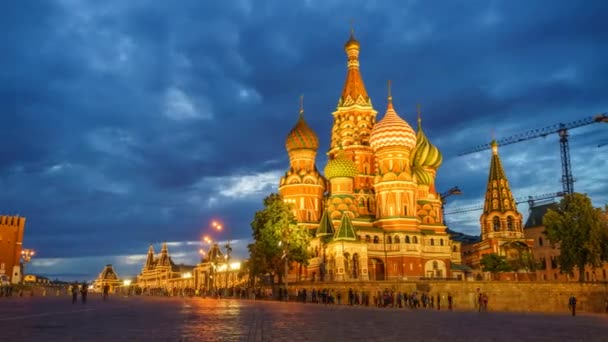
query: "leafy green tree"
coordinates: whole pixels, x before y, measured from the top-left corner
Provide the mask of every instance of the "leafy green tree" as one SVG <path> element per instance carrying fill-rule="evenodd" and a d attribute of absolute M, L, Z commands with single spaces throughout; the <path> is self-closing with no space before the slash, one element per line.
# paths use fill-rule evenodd
<path fill-rule="evenodd" d="M 512 270 L 505 257 L 494 253 L 493 253 L 483 255 L 480 261 L 481 266 L 483 271 L 492 273 L 493 277 L 495 277 L 496 273 L 503 272 L 508 272 Z"/>
<path fill-rule="evenodd" d="M 525 270 L 529 272 L 532 272 L 540 268 L 540 262 L 536 261 L 536 260 L 531 252 L 527 250 L 522 250 L 519 254 L 518 258 L 511 260 L 507 261 L 512 271 Z"/>
<path fill-rule="evenodd" d="M 585 266 L 600 267 L 603 261 L 608 261 L 608 228 L 601 209 L 594 208 L 590 200 L 586 194 L 575 193 L 566 196 L 562 199 L 555 210 L 548 210 L 543 219 L 543 223 L 546 228 L 546 234 L 553 245 L 559 244 L 560 254 L 557 260 L 562 272 L 573 275 L 574 267 L 578 268 L 580 282 L 584 281 Z"/>
<path fill-rule="evenodd" d="M 293 261 L 306 264 L 308 259 L 308 247 L 310 236 L 306 228 L 298 226 L 290 207 L 279 194 L 270 194 L 264 201 L 264 209 L 257 212 L 251 225 L 254 242 L 248 246 L 250 253 L 250 270 L 253 277 L 269 274 L 273 276 L 278 274 L 281 280 L 284 275 L 284 258 Z"/>

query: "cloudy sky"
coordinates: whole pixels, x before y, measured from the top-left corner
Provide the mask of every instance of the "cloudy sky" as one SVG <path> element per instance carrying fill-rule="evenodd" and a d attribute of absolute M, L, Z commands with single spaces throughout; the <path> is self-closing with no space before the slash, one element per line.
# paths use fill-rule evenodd
<path fill-rule="evenodd" d="M 437 179 L 440 191 L 458 185 L 464 195 L 449 198 L 448 210 L 481 203 L 490 160 L 489 151 L 458 157 L 458 153 L 496 137 L 501 138 L 530 129 L 576 120 L 608 110 L 608 28 L 605 24 L 606 1 L 352 1 L 337 0 L 279 1 L 90 1 L 62 0 L 8 2 L 0 10 L 0 35 L 4 44 L 0 56 L 0 213 L 27 217 L 24 246 L 39 251 L 29 271 L 70 279 L 91 279 L 108 263 L 113 263 L 120 275 L 136 275 L 151 242 L 157 249 L 166 240 L 176 262 L 195 263 L 202 235 L 236 242 L 236 254 L 244 257 L 253 213 L 261 208 L 262 199 L 277 188 L 279 177 L 289 166 L 283 140 L 297 119 L 299 95 L 305 94 L 306 119 L 320 137 L 319 168 L 324 168 L 332 117 L 346 75 L 346 59 L 343 49 L 352 21 L 361 46 L 361 67 L 366 86 L 381 119 L 386 105 L 386 80 L 392 79 L 395 106 L 400 115 L 413 124 L 416 104 L 421 103 L 425 131 L 446 157 Z M 561 191 L 559 142 L 556 134 L 500 148 L 501 156 L 516 197 Z M 598 206 L 608 202 L 608 147 L 596 147 L 608 138 L 608 125 L 596 124 L 571 130 L 571 152 L 576 191 L 588 193 Z M 448 216 L 450 228 L 478 235 L 478 211 Z M 226 231 L 211 234 L 211 220 L 221 219 Z"/>

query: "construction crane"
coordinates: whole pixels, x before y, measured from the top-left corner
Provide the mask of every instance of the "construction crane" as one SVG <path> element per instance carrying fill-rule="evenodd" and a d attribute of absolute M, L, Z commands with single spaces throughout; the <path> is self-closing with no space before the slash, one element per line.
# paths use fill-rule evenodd
<path fill-rule="evenodd" d="M 447 198 L 453 195 L 461 195 L 462 193 L 458 186 L 455 186 L 440 194 L 441 204 L 442 216 L 445 222 L 445 203 Z"/>
<path fill-rule="evenodd" d="M 564 123 L 555 124 L 538 129 L 531 130 L 505 138 L 498 140 L 497 143 L 502 146 L 540 137 L 545 137 L 550 134 L 558 133 L 560 140 L 560 146 L 562 170 L 562 180 L 563 192 L 566 194 L 572 194 L 574 191 L 573 187 L 574 179 L 572 175 L 568 139 L 568 130 L 600 122 L 608 123 L 608 113 L 600 113 L 600 114 L 564 124 Z M 468 150 L 458 155 L 461 156 L 485 150 L 491 148 L 490 144 L 482 144 Z"/>
<path fill-rule="evenodd" d="M 535 205 L 536 201 L 541 201 L 551 199 L 558 197 L 563 197 L 565 193 L 563 192 L 558 192 L 554 193 L 550 193 L 531 196 L 521 197 L 515 198 L 516 204 L 527 202 L 531 208 Z M 477 206 L 466 207 L 450 210 L 444 213 L 444 215 L 449 215 L 459 213 L 482 210 L 484 207 L 482 204 Z"/>

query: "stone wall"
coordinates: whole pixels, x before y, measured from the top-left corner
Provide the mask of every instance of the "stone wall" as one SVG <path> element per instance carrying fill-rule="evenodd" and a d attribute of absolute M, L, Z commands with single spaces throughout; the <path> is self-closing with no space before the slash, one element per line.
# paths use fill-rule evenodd
<path fill-rule="evenodd" d="M 489 295 L 488 310 L 493 311 L 553 312 L 568 312 L 568 299 L 572 293 L 577 297 L 577 311 L 604 313 L 608 296 L 608 282 L 594 283 L 554 282 L 550 283 L 542 282 L 508 281 L 504 282 L 494 281 L 417 281 L 378 281 L 376 282 L 310 283 L 290 284 L 290 294 L 295 294 L 297 289 L 306 288 L 309 294 L 312 288 L 320 289 L 327 288 L 342 292 L 342 303 L 347 302 L 347 296 L 349 288 L 370 293 L 370 306 L 373 302 L 373 295 L 378 291 L 389 289 L 405 292 L 409 294 L 415 291 L 419 293 L 426 292 L 436 297 L 439 293 L 442 297 L 442 306 L 447 306 L 447 294 L 452 294 L 455 310 L 476 310 L 476 300 L 478 291 Z"/>

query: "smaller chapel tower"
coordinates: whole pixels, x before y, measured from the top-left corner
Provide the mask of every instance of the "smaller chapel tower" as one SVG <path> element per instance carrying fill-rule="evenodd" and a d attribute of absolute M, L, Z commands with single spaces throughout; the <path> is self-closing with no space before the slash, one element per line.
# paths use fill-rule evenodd
<path fill-rule="evenodd" d="M 316 167 L 316 156 L 319 145 L 318 137 L 313 130 L 309 127 L 304 118 L 303 97 L 301 97 L 298 121 L 288 135 L 285 144 L 289 156 L 290 164 L 290 168 L 281 179 L 279 187 L 279 193 L 287 203 L 292 204 L 293 213 L 299 223 L 306 223 L 319 222 L 323 208 L 323 197 L 326 187 L 326 181 L 319 173 Z"/>
<path fill-rule="evenodd" d="M 516 204 L 500 159 L 498 153 L 498 144 L 494 139 L 491 143 L 492 155 L 489 175 L 485 197 L 484 210 L 480 218 L 481 229 L 482 233 L 482 240 L 490 238 L 524 238 L 522 223 L 522 216 L 517 210 Z"/>

